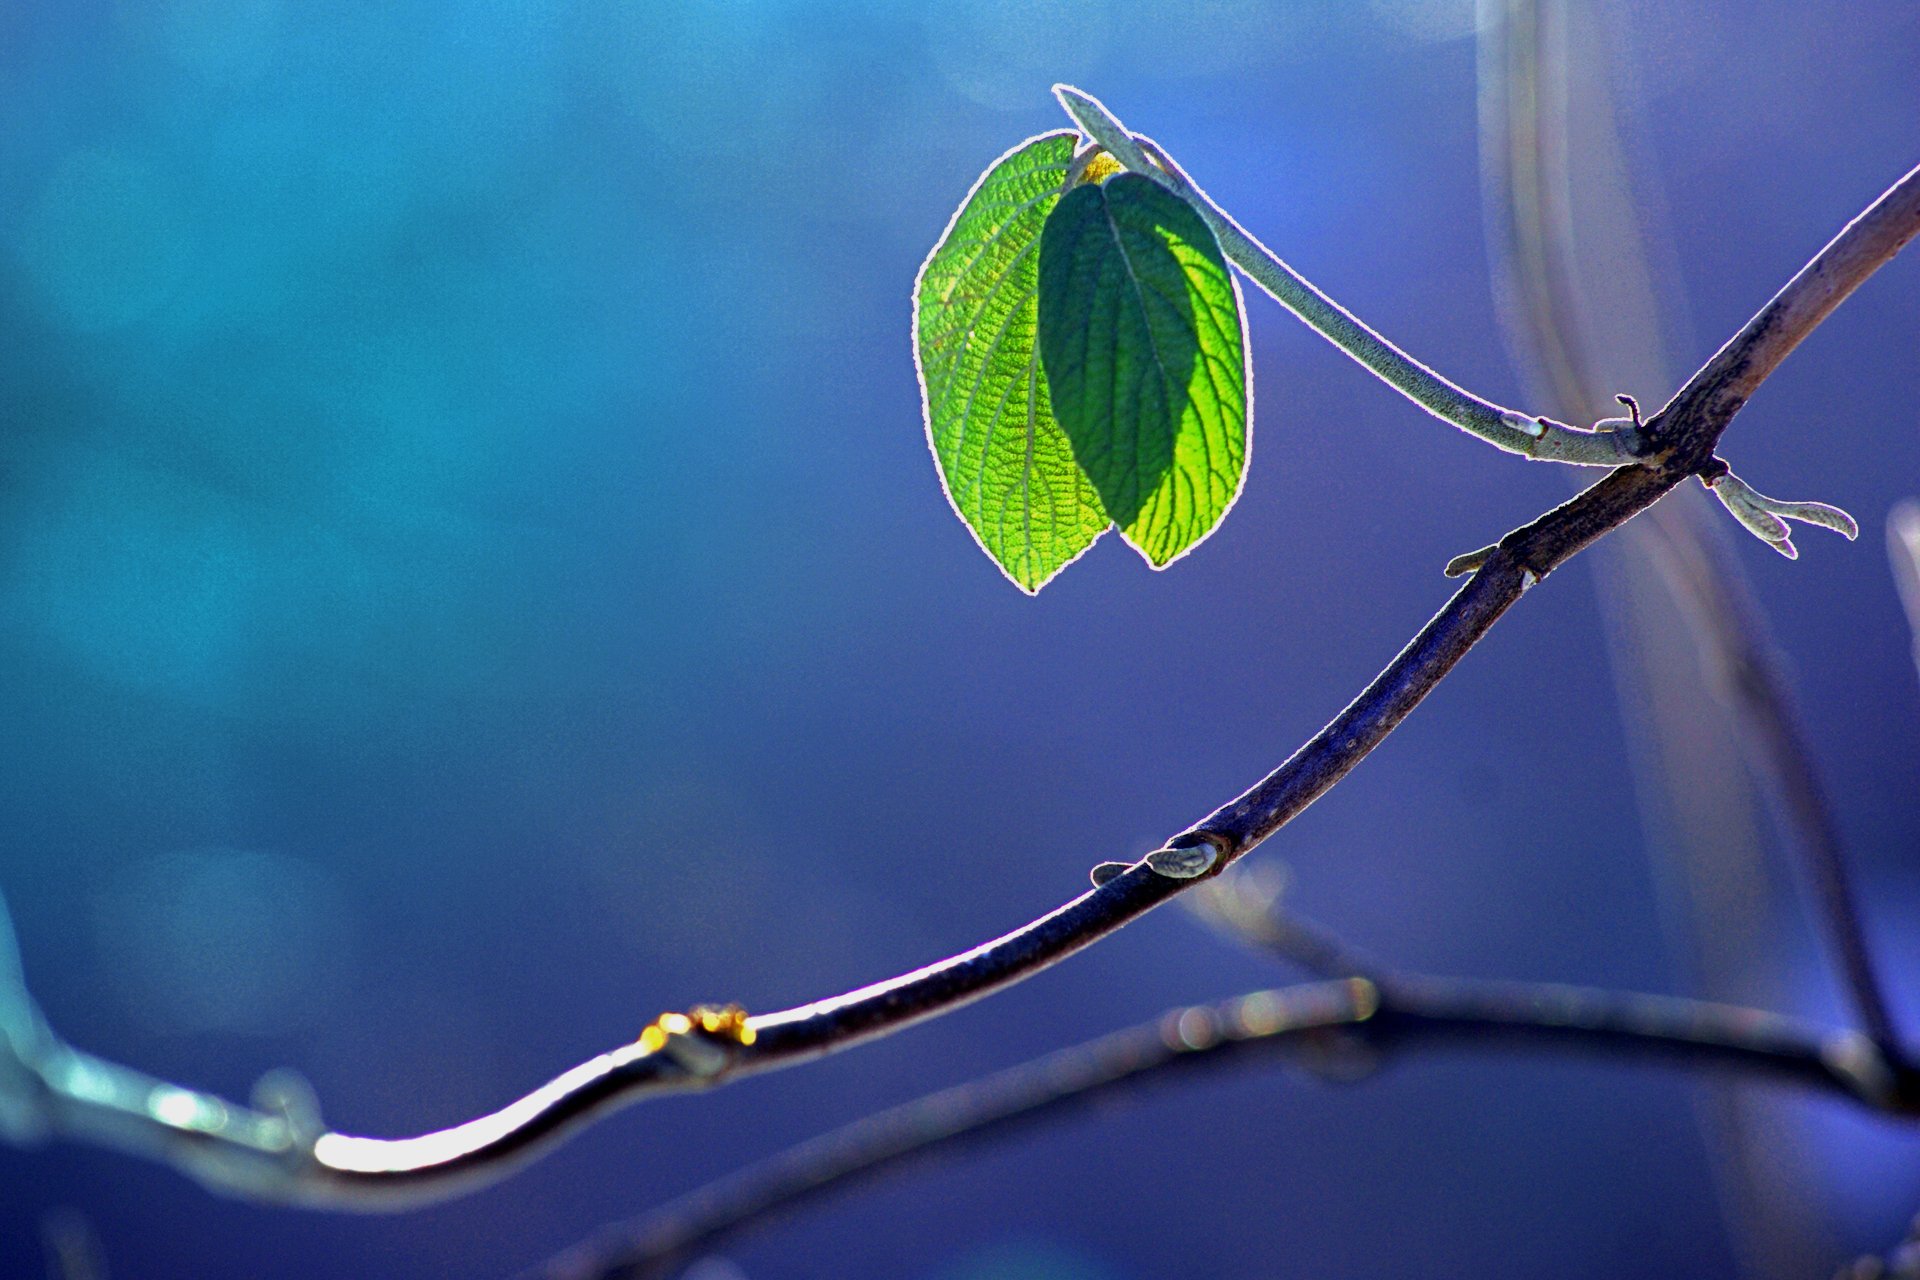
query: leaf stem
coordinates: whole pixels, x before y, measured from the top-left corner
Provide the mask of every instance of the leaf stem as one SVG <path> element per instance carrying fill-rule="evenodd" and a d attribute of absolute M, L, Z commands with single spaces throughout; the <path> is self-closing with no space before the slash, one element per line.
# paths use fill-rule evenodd
<path fill-rule="evenodd" d="M 1189 201 L 1213 230 L 1225 256 L 1265 293 L 1371 372 L 1433 415 L 1501 449 L 1533 459 L 1581 465 L 1614 467 L 1640 461 L 1641 435 L 1627 419 L 1606 419 L 1599 430 L 1585 430 L 1513 410 L 1473 395 L 1397 347 L 1304 278 L 1226 213 L 1155 143 L 1130 133 L 1098 100 L 1070 85 L 1054 85 L 1054 93 L 1080 130 L 1129 169 L 1156 178 Z"/>

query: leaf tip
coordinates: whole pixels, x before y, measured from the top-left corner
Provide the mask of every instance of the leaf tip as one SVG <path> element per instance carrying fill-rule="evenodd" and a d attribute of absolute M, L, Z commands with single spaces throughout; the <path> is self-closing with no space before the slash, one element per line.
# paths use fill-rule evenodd
<path fill-rule="evenodd" d="M 1052 85 L 1052 92 L 1058 102 L 1082 133 L 1089 138 L 1093 138 L 1096 132 L 1087 125 L 1088 118 L 1098 121 L 1113 121 L 1112 115 L 1098 99 L 1073 85 L 1062 82 Z"/>

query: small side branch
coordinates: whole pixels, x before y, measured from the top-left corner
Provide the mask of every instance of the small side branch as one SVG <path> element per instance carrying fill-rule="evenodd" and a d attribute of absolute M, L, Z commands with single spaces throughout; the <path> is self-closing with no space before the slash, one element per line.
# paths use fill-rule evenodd
<path fill-rule="evenodd" d="M 1590 431 L 1502 407 L 1468 392 L 1397 347 L 1304 278 L 1225 212 L 1158 145 L 1130 133 L 1097 99 L 1069 85 L 1056 85 L 1053 92 L 1083 133 L 1129 169 L 1159 179 L 1187 199 L 1210 225 L 1226 257 L 1263 291 L 1329 341 L 1428 412 L 1504 450 L 1534 459 L 1593 466 L 1617 466 L 1636 463 L 1644 444 L 1627 419 L 1610 419 Z"/>

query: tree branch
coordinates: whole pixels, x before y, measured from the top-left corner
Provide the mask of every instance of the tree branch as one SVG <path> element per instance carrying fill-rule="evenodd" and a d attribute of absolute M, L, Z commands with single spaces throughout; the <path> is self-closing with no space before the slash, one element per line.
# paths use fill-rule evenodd
<path fill-rule="evenodd" d="M 1366 1054 L 1451 1047 L 1490 1051 L 1540 1049 L 1631 1062 L 1665 1063 L 1772 1081 L 1836 1096 L 1888 1115 L 1915 1118 L 1890 1089 L 1890 1069 L 1866 1037 L 1751 1009 L 1691 1000 L 1550 984 L 1486 982 L 1424 975 L 1327 980 L 1250 993 L 1222 1003 L 1175 1008 L 1154 1020 L 853 1122 L 684 1196 L 629 1224 L 611 1227 L 547 1263 L 539 1272 L 551 1280 L 659 1280 L 722 1238 L 909 1160 L 1057 1117 L 1113 1093 L 1202 1071 L 1268 1062 L 1278 1055 L 1320 1052 L 1363 1062 Z"/>
<path fill-rule="evenodd" d="M 502 1176 L 600 1114 L 657 1093 L 702 1088 L 813 1058 L 909 1026 L 1022 980 L 1103 937 L 1196 881 L 1166 876 L 1144 861 L 1026 926 L 963 954 L 847 994 L 757 1018 L 719 1021 L 723 1035 L 679 1015 L 662 1016 L 639 1041 L 587 1061 L 498 1112 L 440 1132 L 394 1141 L 307 1130 L 312 1118 L 285 1104 L 278 1115 L 172 1086 L 77 1053 L 56 1038 L 34 1012 L 29 1021 L 43 1032 L 0 1038 L 0 1086 L 10 1089 L 9 1109 L 29 1116 L 20 1127 L 80 1136 L 166 1160 L 220 1188 L 261 1199 L 364 1209 L 439 1199 Z M 1216 872 L 1282 826 L 1360 762 L 1428 693 L 1527 589 L 1585 546 L 1630 519 L 1688 476 L 1714 472 L 1717 440 L 1756 386 L 1833 306 L 1920 230 L 1920 171 L 1916 169 L 1846 228 L 1646 425 L 1654 448 L 1643 465 L 1622 467 L 1559 508 L 1500 540 L 1471 578 L 1355 701 L 1268 778 L 1168 844 L 1169 850 L 1208 851 L 1207 872 Z"/>

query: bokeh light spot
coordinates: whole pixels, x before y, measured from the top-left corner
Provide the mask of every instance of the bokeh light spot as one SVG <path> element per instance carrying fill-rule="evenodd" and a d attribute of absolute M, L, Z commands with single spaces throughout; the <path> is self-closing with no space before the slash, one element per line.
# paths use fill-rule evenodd
<path fill-rule="evenodd" d="M 204 697 L 225 695 L 243 674 L 245 651 L 251 641 L 260 567 L 255 534 L 211 492 L 184 485 L 166 472 L 97 457 L 91 466 L 76 471 L 57 505 L 43 509 L 47 518 L 23 538 L 17 552 L 24 589 L 15 597 L 23 616 L 35 619 L 54 647 L 110 680 L 180 696 Z"/>

